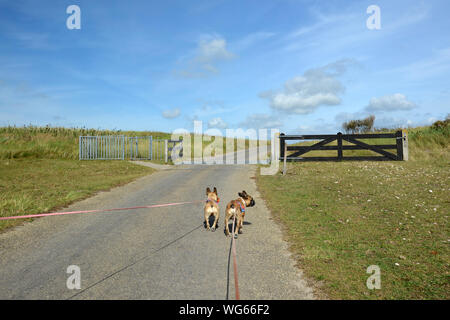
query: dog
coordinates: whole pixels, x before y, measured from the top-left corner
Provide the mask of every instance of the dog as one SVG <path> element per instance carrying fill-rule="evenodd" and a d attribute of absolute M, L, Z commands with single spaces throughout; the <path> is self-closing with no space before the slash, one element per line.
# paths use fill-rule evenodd
<path fill-rule="evenodd" d="M 204 206 L 204 212 L 205 226 L 208 230 L 215 231 L 218 225 L 219 217 L 220 213 L 218 204 L 220 200 L 218 196 L 217 189 L 218 188 L 214 187 L 212 192 L 209 187 L 206 190 L 207 199 Z M 213 215 L 215 220 L 211 228 L 210 226 L 209 219 L 211 215 Z"/>
<path fill-rule="evenodd" d="M 237 194 L 239 198 L 235 200 L 230 201 L 227 205 L 225 211 L 225 232 L 226 236 L 230 236 L 229 226 L 229 222 L 230 218 L 235 219 L 235 231 L 234 236 L 235 240 L 238 236 L 238 233 L 242 233 L 242 229 L 246 210 L 247 207 L 253 207 L 255 204 L 254 198 L 247 194 L 245 190 Z"/>

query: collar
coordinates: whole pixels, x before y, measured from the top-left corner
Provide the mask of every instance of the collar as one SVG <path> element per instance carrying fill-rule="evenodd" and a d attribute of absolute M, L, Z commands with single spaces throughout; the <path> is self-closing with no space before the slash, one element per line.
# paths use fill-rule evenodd
<path fill-rule="evenodd" d="M 211 199 L 207 199 L 206 202 L 210 202 L 219 203 L 220 202 L 220 198 L 217 198 L 217 201 Z"/>
<path fill-rule="evenodd" d="M 238 200 L 242 211 L 245 212 L 246 206 L 245 200 L 241 197 L 240 197 L 236 200 Z M 243 205 L 243 206 L 241 205 L 242 203 Z"/>

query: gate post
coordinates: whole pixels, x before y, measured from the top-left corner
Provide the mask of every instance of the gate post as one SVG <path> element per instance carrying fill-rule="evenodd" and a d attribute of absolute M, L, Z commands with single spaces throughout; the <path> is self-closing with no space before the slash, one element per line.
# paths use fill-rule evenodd
<path fill-rule="evenodd" d="M 149 139 L 149 160 L 152 160 L 153 153 L 152 152 L 153 136 L 150 136 Z"/>
<path fill-rule="evenodd" d="M 81 142 L 82 140 L 80 135 L 79 137 L 79 159 L 80 161 L 82 157 L 82 153 Z"/>
<path fill-rule="evenodd" d="M 165 150 L 165 163 L 169 162 L 168 161 L 168 140 L 166 139 L 163 141 L 165 142 L 164 146 Z"/>
<path fill-rule="evenodd" d="M 125 158 L 125 136 L 122 136 L 122 160 L 126 159 Z"/>
<path fill-rule="evenodd" d="M 338 161 L 342 161 L 343 160 L 343 156 L 342 139 L 342 133 L 340 132 L 338 132 L 337 136 L 338 152 Z"/>
<path fill-rule="evenodd" d="M 284 133 L 282 133 L 279 135 L 280 143 L 280 157 L 283 158 L 284 158 L 285 150 L 285 140 L 283 139 Z M 280 160 L 279 158 L 278 161 Z"/>
<path fill-rule="evenodd" d="M 404 161 L 408 161 L 409 160 L 408 143 L 408 133 L 406 129 L 402 130 L 402 143 L 403 159 Z"/>
<path fill-rule="evenodd" d="M 138 150 L 138 138 L 136 135 L 135 139 L 136 141 L 135 146 L 136 144 L 135 153 L 135 160 L 138 159 L 139 155 Z"/>
<path fill-rule="evenodd" d="M 396 135 L 396 139 L 397 153 L 397 160 L 401 161 L 402 159 L 403 161 L 403 142 L 402 131 L 398 130 L 400 131 L 397 131 L 395 135 Z"/>
<path fill-rule="evenodd" d="M 287 158 L 287 146 L 285 143 L 284 147 L 283 152 L 284 150 L 283 154 L 284 152 L 283 161 L 283 170 L 282 175 L 284 176 L 286 174 L 287 166 L 287 162 L 286 164 Z"/>

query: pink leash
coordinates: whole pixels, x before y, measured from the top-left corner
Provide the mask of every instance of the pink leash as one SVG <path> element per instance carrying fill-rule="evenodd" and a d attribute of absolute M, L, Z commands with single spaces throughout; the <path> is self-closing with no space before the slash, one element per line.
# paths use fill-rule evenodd
<path fill-rule="evenodd" d="M 23 219 L 26 218 L 31 218 L 49 216 L 65 215 L 74 214 L 87 213 L 104 212 L 115 211 L 128 210 L 148 208 L 152 208 L 172 206 L 180 205 L 185 204 L 190 204 L 204 202 L 204 199 L 199 201 L 183 202 L 163 204 L 159 204 L 146 206 L 140 206 L 124 208 L 103 209 L 95 210 L 76 211 L 66 212 L 60 212 L 48 213 L 28 215 L 16 216 L 4 217 L 0 217 L 0 220 Z"/>

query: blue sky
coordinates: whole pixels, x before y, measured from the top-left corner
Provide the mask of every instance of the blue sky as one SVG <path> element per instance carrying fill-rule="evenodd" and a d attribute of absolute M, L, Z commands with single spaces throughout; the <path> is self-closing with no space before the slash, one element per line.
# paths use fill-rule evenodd
<path fill-rule="evenodd" d="M 204 128 L 255 128 L 274 127 L 289 133 L 334 133 L 340 130 L 343 121 L 375 114 L 377 127 L 410 126 L 424 125 L 445 117 L 450 111 L 450 22 L 448 15 L 450 4 L 447 0 L 415 1 L 315 1 L 311 0 L 233 1 L 212 0 L 202 1 L 112 1 L 42 0 L 38 1 L 0 0 L 0 125 L 52 125 L 56 126 L 169 131 L 179 128 L 193 129 L 193 120 L 202 120 Z M 367 7 L 374 4 L 381 9 L 381 30 L 370 30 L 366 27 Z M 66 7 L 75 4 L 81 8 L 81 29 L 68 30 Z"/>

